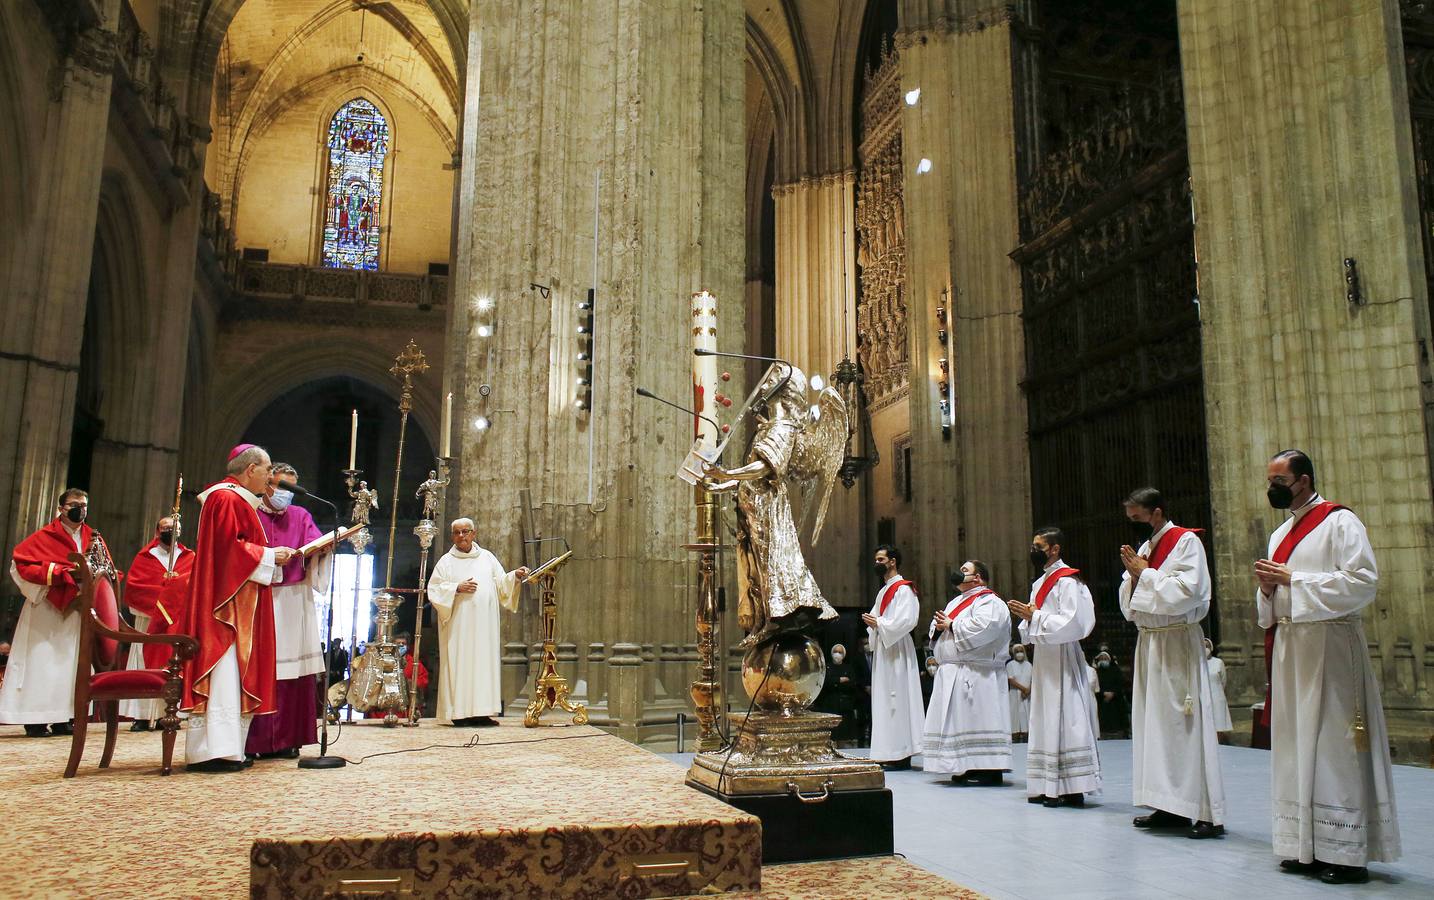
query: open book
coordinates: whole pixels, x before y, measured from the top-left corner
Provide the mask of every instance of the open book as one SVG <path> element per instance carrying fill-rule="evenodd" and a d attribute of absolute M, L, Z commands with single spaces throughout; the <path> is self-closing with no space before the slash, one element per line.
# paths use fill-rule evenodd
<path fill-rule="evenodd" d="M 298 549 L 299 554 L 307 558 L 321 552 L 331 550 L 337 542 L 345 540 L 363 528 L 363 524 L 355 524 L 341 528 L 337 533 L 337 538 L 334 531 L 329 531 Z"/>

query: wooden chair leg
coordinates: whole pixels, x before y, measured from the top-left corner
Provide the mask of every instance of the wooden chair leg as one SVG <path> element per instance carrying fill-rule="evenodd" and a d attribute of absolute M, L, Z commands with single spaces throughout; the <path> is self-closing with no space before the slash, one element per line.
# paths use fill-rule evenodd
<path fill-rule="evenodd" d="M 171 718 L 163 725 L 162 740 L 162 775 L 167 776 L 171 774 L 173 752 L 178 729 L 178 720 Z"/>
<path fill-rule="evenodd" d="M 88 722 L 87 715 L 76 715 L 73 723 L 72 746 L 67 767 L 64 773 L 64 777 L 71 778 L 75 776 L 84 748 Z"/>
<path fill-rule="evenodd" d="M 103 704 L 104 713 L 106 724 L 106 734 L 104 751 L 99 768 L 109 768 L 116 743 L 118 727 L 118 701 L 112 700 Z"/>

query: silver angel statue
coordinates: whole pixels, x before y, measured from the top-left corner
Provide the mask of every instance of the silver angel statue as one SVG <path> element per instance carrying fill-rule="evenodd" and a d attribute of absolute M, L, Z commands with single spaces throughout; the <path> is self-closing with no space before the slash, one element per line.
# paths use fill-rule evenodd
<path fill-rule="evenodd" d="M 377 491 L 369 488 L 366 481 L 360 481 L 357 490 L 351 490 L 350 495 L 353 499 L 351 523 L 365 525 L 369 524 L 370 511 L 379 507 Z"/>
<path fill-rule="evenodd" d="M 819 619 L 832 619 L 838 614 L 825 600 L 803 557 L 799 539 L 799 523 L 793 514 L 791 490 L 799 487 L 803 505 L 803 523 L 812 522 L 812 544 L 818 540 L 849 436 L 848 412 L 840 394 L 829 385 L 820 394 L 815 407 L 809 402 L 806 375 L 795 367 L 770 366 L 756 394 L 759 399 L 752 409 L 758 423 L 744 465 L 728 470 L 708 464 L 703 485 L 711 492 L 736 491 L 739 576 L 738 622 L 749 634 L 740 646 L 752 648 L 785 631 L 806 628 Z"/>
<path fill-rule="evenodd" d="M 430 470 L 428 479 L 421 483 L 415 493 L 415 497 L 423 500 L 423 520 L 428 521 L 436 520 L 438 513 L 438 508 L 441 503 L 444 490 L 449 485 L 449 478 L 438 479 L 436 470 Z"/>

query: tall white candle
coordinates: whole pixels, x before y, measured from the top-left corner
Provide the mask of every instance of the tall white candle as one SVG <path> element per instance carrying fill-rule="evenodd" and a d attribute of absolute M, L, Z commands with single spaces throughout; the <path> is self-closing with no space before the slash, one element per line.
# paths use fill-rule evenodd
<path fill-rule="evenodd" d="M 445 458 L 451 456 L 451 433 L 453 392 L 449 392 L 446 396 L 441 421 L 442 445 L 441 456 Z"/>
<path fill-rule="evenodd" d="M 351 436 L 348 461 L 348 470 L 356 470 L 356 444 L 358 424 L 358 418 L 356 409 L 352 411 L 351 428 Z"/>
<path fill-rule="evenodd" d="M 717 357 L 709 356 L 699 357 L 694 354 L 692 361 L 693 395 L 693 408 L 709 418 L 720 421 L 719 408 L 715 398 L 720 386 Z M 694 348 L 715 351 L 717 347 L 717 298 L 708 291 L 703 290 L 692 295 L 692 331 Z M 694 435 L 701 440 L 705 448 L 715 448 L 722 437 L 710 423 L 697 418 L 694 422 Z"/>

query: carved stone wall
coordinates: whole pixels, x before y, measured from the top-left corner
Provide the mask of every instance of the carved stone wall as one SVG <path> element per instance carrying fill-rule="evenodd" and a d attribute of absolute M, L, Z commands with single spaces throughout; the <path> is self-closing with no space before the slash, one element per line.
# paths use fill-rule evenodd
<path fill-rule="evenodd" d="M 879 68 L 869 75 L 861 104 L 862 122 L 856 195 L 857 257 L 859 288 L 857 314 L 858 354 L 866 376 L 865 391 L 873 409 L 878 409 L 904 398 L 909 378 L 909 353 L 905 289 L 906 273 L 903 191 L 901 116 L 902 93 L 897 53 L 894 49 L 884 54 Z"/>

